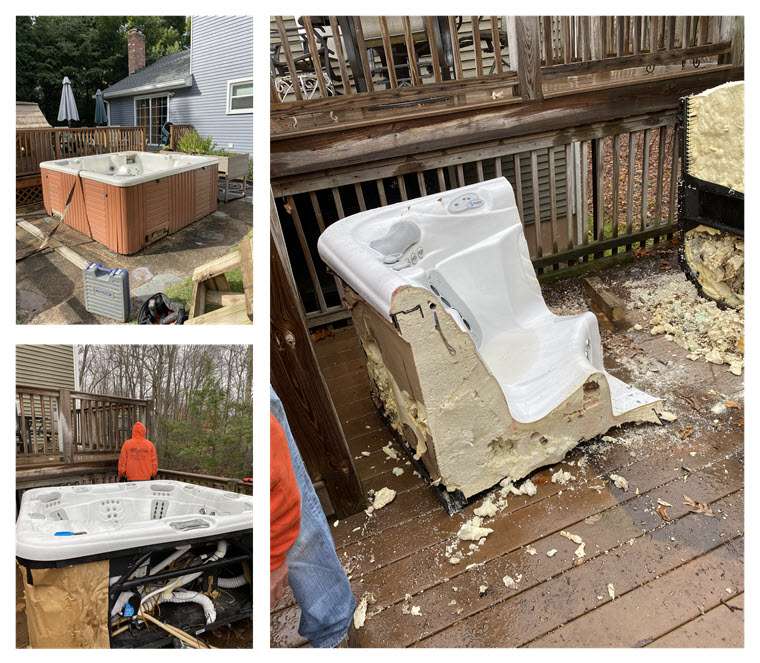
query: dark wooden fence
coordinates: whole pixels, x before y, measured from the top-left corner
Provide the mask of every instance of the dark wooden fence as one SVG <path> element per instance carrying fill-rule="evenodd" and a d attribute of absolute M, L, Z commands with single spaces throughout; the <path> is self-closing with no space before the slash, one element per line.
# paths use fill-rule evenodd
<path fill-rule="evenodd" d="M 59 462 L 86 462 L 104 456 L 118 455 L 122 443 L 131 436 L 132 425 L 139 419 L 150 427 L 151 401 L 130 399 L 71 391 L 66 389 L 54 390 L 17 385 L 16 390 L 16 455 L 17 465 L 45 464 Z"/>
<path fill-rule="evenodd" d="M 309 324 L 315 325 L 346 317 L 334 277 L 329 274 L 315 249 L 318 236 L 331 223 L 350 214 L 502 176 L 506 177 L 513 187 L 533 262 L 539 272 L 547 272 L 634 249 L 648 240 L 657 241 L 674 231 L 678 161 L 678 141 L 674 111 L 579 127 L 564 137 L 547 133 L 416 156 L 405 169 L 400 159 L 370 164 L 366 169 L 352 168 L 313 181 L 307 176 L 273 183 L 273 190 L 293 272 Z"/>

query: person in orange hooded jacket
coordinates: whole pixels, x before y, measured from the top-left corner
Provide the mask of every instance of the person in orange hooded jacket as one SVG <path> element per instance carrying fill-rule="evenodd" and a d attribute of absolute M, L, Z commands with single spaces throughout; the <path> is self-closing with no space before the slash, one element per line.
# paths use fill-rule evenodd
<path fill-rule="evenodd" d="M 125 441 L 121 449 L 118 465 L 118 474 L 119 478 L 125 477 L 127 481 L 140 481 L 149 480 L 155 477 L 158 471 L 158 461 L 155 447 L 152 442 L 145 437 L 147 428 L 139 421 L 133 425 L 131 438 Z"/>

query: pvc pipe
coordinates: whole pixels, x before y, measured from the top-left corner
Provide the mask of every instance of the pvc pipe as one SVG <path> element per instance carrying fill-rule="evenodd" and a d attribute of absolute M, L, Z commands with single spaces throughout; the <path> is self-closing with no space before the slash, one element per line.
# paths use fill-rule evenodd
<path fill-rule="evenodd" d="M 144 605 L 146 610 L 156 604 L 155 600 L 148 604 L 148 601 L 157 595 L 170 592 L 188 584 L 202 575 L 202 570 L 185 576 L 181 576 L 170 582 L 166 585 L 151 592 L 142 598 L 141 603 L 141 609 Z M 226 540 L 220 540 L 217 545 L 216 551 L 205 560 L 204 563 L 214 562 L 223 558 L 226 554 L 228 546 Z"/>
<path fill-rule="evenodd" d="M 173 553 L 150 569 L 150 575 L 157 573 L 173 562 L 180 557 L 191 548 L 191 545 L 185 545 L 177 548 Z"/>

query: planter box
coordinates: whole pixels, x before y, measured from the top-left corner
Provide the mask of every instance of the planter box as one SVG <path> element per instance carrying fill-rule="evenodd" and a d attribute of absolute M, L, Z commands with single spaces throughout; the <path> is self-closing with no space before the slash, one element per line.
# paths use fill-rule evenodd
<path fill-rule="evenodd" d="M 227 156 L 217 156 L 219 163 L 219 174 L 224 176 L 228 179 L 247 179 L 248 171 L 249 158 L 247 153 L 231 153 Z"/>

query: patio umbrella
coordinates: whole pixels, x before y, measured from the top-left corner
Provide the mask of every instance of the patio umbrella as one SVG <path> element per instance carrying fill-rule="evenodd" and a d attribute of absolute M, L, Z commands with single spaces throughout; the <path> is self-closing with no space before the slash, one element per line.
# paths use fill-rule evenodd
<path fill-rule="evenodd" d="M 66 121 L 70 127 L 71 125 L 71 121 L 79 121 L 79 116 L 70 81 L 68 77 L 64 77 L 62 92 L 58 116 L 58 121 Z"/>
<path fill-rule="evenodd" d="M 96 90 L 95 99 L 96 104 L 95 115 L 95 125 L 107 124 L 107 113 L 102 93 L 100 89 Z"/>

